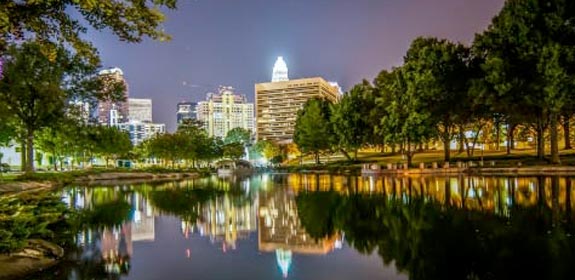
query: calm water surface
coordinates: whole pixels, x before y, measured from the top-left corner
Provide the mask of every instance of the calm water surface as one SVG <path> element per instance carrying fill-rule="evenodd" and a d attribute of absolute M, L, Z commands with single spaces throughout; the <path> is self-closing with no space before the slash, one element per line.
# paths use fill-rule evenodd
<path fill-rule="evenodd" d="M 67 260 L 58 267 L 35 276 L 30 279 L 523 279 L 575 279 L 575 223 L 572 206 L 575 195 L 570 178 L 558 177 L 509 178 L 505 177 L 453 177 L 395 178 L 289 174 L 279 175 L 265 174 L 243 179 L 213 177 L 173 183 L 125 185 L 109 187 L 89 186 L 68 187 L 62 191 L 63 202 L 83 213 L 83 229 L 74 236 L 74 248 L 70 248 Z"/>

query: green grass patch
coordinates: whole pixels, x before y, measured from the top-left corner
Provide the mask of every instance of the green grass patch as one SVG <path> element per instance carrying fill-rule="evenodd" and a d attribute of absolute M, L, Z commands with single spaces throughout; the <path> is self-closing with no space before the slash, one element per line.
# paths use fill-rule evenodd
<path fill-rule="evenodd" d="M 339 154 L 321 157 L 322 165 L 315 165 L 311 157 L 305 157 L 301 166 L 299 159 L 290 161 L 286 165 L 286 169 L 301 170 L 313 170 L 317 169 L 326 170 L 354 170 L 361 169 L 363 164 L 376 163 L 384 167 L 388 164 L 402 164 L 406 162 L 406 158 L 399 154 L 371 152 L 359 152 L 357 161 L 349 161 Z M 491 166 L 493 161 L 495 167 L 515 167 L 521 164 L 521 166 L 534 166 L 549 165 L 549 158 L 541 159 L 537 158 L 533 149 L 527 149 L 525 150 L 515 150 L 508 156 L 505 151 L 484 151 L 483 154 L 479 151 L 475 151 L 473 156 L 469 156 L 465 153 L 451 152 L 450 164 L 454 164 L 457 162 L 472 162 L 477 163 L 483 160 L 485 166 Z M 441 166 L 444 162 L 444 156 L 443 151 L 424 151 L 426 152 L 416 153 L 413 159 L 413 167 L 418 167 L 421 162 L 429 166 L 435 161 Z M 561 151 L 561 165 L 566 166 L 575 166 L 575 150 Z"/>

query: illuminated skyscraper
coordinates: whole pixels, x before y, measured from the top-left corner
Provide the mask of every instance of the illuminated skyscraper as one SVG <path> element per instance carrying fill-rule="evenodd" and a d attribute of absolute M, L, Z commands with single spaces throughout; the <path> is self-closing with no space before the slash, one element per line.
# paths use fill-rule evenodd
<path fill-rule="evenodd" d="M 322 78 L 318 77 L 314 78 L 309 78 L 266 83 L 260 83 L 255 85 L 256 108 L 256 134 L 257 140 L 270 140 L 282 144 L 292 143 L 297 113 L 309 99 L 316 97 L 325 99 L 331 102 L 337 102 L 340 97 L 338 88 L 330 84 Z"/>
<path fill-rule="evenodd" d="M 276 61 L 273 68 L 272 78 L 272 82 L 288 81 L 289 79 L 288 74 L 288 70 L 287 65 L 284 60 L 282 56 L 279 56 Z"/>
<path fill-rule="evenodd" d="M 198 102 L 197 109 L 197 119 L 203 123 L 206 130 L 210 136 L 219 137 L 224 138 L 229 130 L 239 127 L 254 132 L 254 107 L 253 103 L 248 103 L 247 99 L 245 95 L 240 95 L 235 93 L 233 87 L 225 87 L 221 86 L 218 93 L 208 93 L 207 100 Z"/>
<path fill-rule="evenodd" d="M 195 120 L 196 118 L 197 120 L 197 103 L 193 102 L 179 102 L 177 105 L 177 111 L 176 115 L 177 123 L 178 125 L 182 124 L 184 120 L 191 119 Z"/>
<path fill-rule="evenodd" d="M 102 125 L 112 125 L 111 112 L 113 109 L 117 110 L 117 123 L 122 123 L 128 121 L 129 113 L 129 107 L 127 102 L 128 96 L 128 88 L 126 80 L 124 78 L 123 71 L 119 68 L 109 68 L 111 69 L 102 70 L 99 74 L 101 77 L 110 81 L 119 82 L 123 83 L 125 86 L 124 98 L 125 96 L 126 101 L 121 102 L 101 101 L 98 104 L 98 123 Z"/>
<path fill-rule="evenodd" d="M 144 99 L 128 98 L 129 116 L 129 121 L 135 121 L 147 123 L 152 123 L 152 99 Z"/>

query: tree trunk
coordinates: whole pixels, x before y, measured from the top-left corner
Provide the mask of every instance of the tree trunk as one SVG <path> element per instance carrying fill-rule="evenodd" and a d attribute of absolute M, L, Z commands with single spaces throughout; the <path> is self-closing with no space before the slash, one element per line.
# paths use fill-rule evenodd
<path fill-rule="evenodd" d="M 319 152 L 315 152 L 315 160 L 317 166 L 318 164 L 319 166 L 320 162 Z"/>
<path fill-rule="evenodd" d="M 462 126 L 459 126 L 459 131 L 458 148 L 458 153 L 460 154 L 464 152 L 464 143 L 465 137 L 464 130 Z"/>
<path fill-rule="evenodd" d="M 405 153 L 406 155 L 408 168 L 410 168 L 412 164 L 413 154 L 411 151 L 411 144 L 409 139 L 407 142 Z"/>
<path fill-rule="evenodd" d="M 348 152 L 346 151 L 342 148 L 340 148 L 340 151 L 348 161 L 352 161 L 352 159 Z"/>
<path fill-rule="evenodd" d="M 537 158 L 540 159 L 544 159 L 545 154 L 544 135 L 544 130 L 542 122 L 542 120 L 538 120 L 536 129 L 537 151 Z"/>
<path fill-rule="evenodd" d="M 564 144 L 565 142 L 564 149 L 567 150 L 572 149 L 570 138 L 570 116 L 567 114 L 566 113 L 563 117 L 563 121 L 564 139 Z"/>
<path fill-rule="evenodd" d="M 29 128 L 27 131 L 26 144 L 26 173 L 30 173 L 34 172 L 34 130 Z"/>
<path fill-rule="evenodd" d="M 444 146 L 444 160 L 445 162 L 449 162 L 450 160 L 450 140 L 449 133 L 447 132 L 443 132 L 445 133 L 441 136 Z"/>
<path fill-rule="evenodd" d="M 20 150 L 21 156 L 21 171 L 26 171 L 27 161 L 27 148 L 26 143 L 23 139 L 21 142 L 21 152 Z"/>
<path fill-rule="evenodd" d="M 507 155 L 510 155 L 512 150 L 514 149 L 514 131 L 516 127 L 516 124 L 512 124 L 508 123 L 507 138 Z"/>
<path fill-rule="evenodd" d="M 551 152 L 551 163 L 554 164 L 560 164 L 559 150 L 559 146 L 558 131 L 558 120 L 559 116 L 555 113 L 551 113 L 550 116 L 550 120 Z"/>
<path fill-rule="evenodd" d="M 496 144 L 496 151 L 499 151 L 500 147 L 501 137 L 501 126 L 500 122 L 496 122 L 495 124 L 496 140 L 495 138 Z"/>
<path fill-rule="evenodd" d="M 358 159 L 358 152 L 357 148 L 354 152 L 354 161 L 357 161 Z"/>

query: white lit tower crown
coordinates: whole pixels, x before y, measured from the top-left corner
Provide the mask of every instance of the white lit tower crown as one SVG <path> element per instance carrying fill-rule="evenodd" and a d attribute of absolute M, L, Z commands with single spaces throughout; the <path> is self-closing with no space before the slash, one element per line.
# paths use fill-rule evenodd
<path fill-rule="evenodd" d="M 276 61 L 273 68 L 272 81 L 273 82 L 287 81 L 289 80 L 288 75 L 288 69 L 286 64 L 282 56 L 279 56 Z"/>

